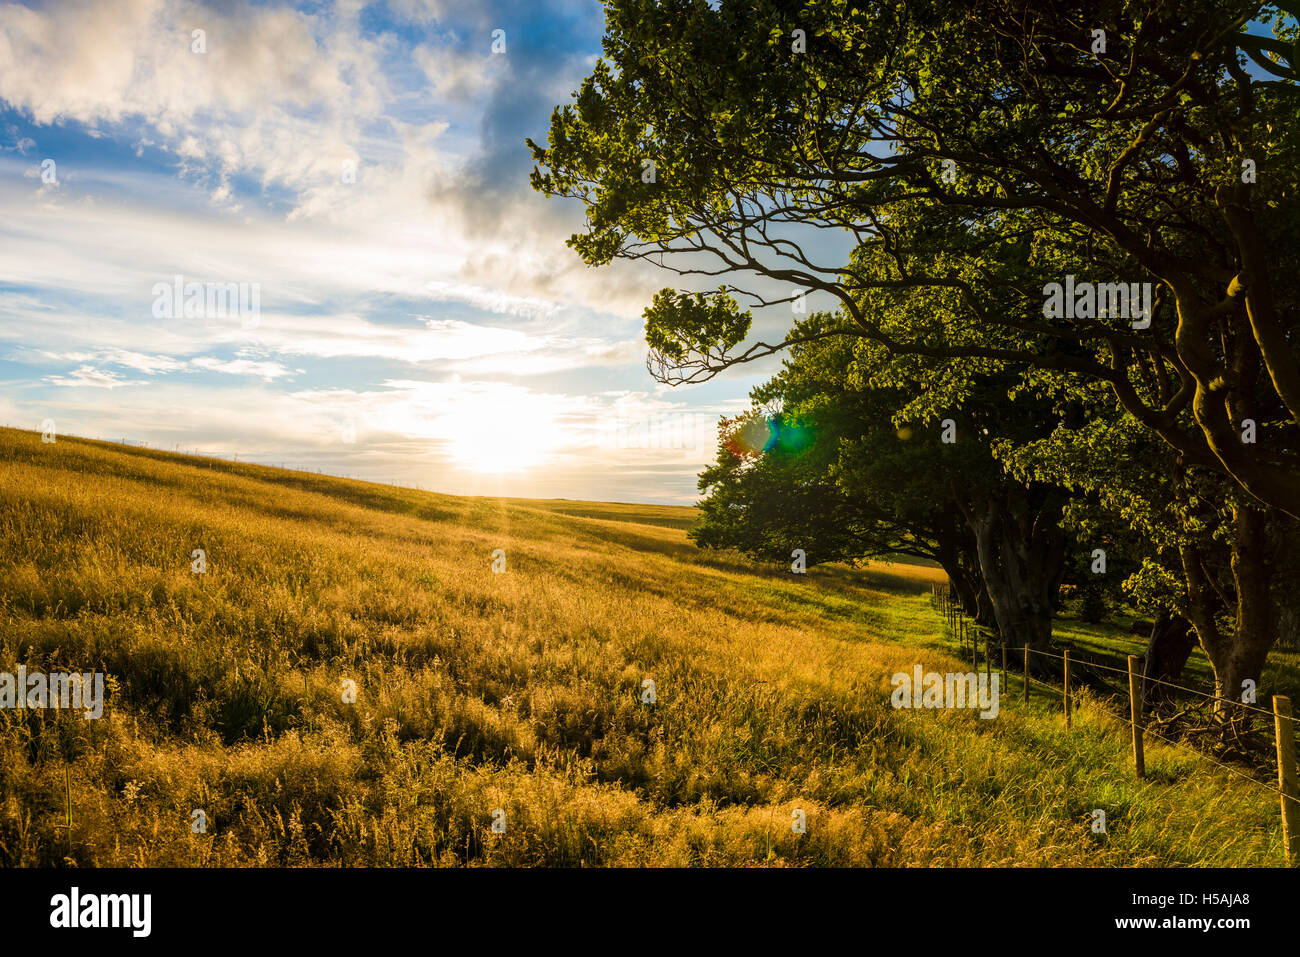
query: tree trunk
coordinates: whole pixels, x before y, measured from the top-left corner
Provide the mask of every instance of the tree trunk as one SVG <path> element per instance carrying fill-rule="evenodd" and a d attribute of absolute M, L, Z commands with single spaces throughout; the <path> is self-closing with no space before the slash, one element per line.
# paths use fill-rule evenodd
<path fill-rule="evenodd" d="M 1036 508 L 1031 503 L 1031 492 L 1022 488 L 1010 488 L 966 508 L 967 520 L 975 536 L 981 572 L 998 629 L 1009 647 L 1045 650 L 1049 644 L 1057 591 L 1064 568 L 1064 536 L 1059 527 L 1059 509 L 1049 504 Z"/>
<path fill-rule="evenodd" d="M 979 625 L 991 629 L 997 625 L 986 585 L 982 576 L 974 538 L 964 520 L 954 522 L 954 527 L 946 534 L 934 536 L 937 543 L 937 559 L 947 574 L 953 589 L 964 613 Z"/>
<path fill-rule="evenodd" d="M 1189 608 L 1188 617 L 1192 622 L 1215 675 L 1216 710 L 1227 716 L 1243 713 L 1228 702 L 1241 702 L 1249 680 L 1257 690 L 1268 653 L 1276 640 L 1276 614 L 1271 593 L 1266 516 L 1254 506 L 1238 503 L 1234 508 L 1231 554 L 1231 571 L 1235 594 L 1226 597 L 1235 604 L 1235 625 L 1231 635 L 1224 634 L 1215 621 L 1215 613 L 1223 608 L 1223 601 L 1211 586 L 1205 564 L 1194 545 L 1184 544 L 1181 549 L 1188 585 Z"/>
<path fill-rule="evenodd" d="M 970 614 L 979 626 L 991 630 L 997 630 L 997 618 L 985 580 L 982 574 L 976 543 L 972 537 L 968 547 L 962 554 L 962 562 L 964 574 L 970 583 L 973 596 L 973 609 Z"/>
<path fill-rule="evenodd" d="M 957 565 L 951 568 L 946 568 L 954 592 L 964 614 L 968 617 L 974 617 L 977 611 L 978 603 L 977 592 L 975 586 L 961 566 Z"/>
<path fill-rule="evenodd" d="M 991 630 L 997 631 L 997 622 L 995 610 L 986 584 L 981 576 L 976 576 L 976 609 L 975 620 L 978 626 Z"/>
<path fill-rule="evenodd" d="M 1190 622 L 1180 615 L 1162 611 L 1152 630 L 1145 657 L 1143 702 L 1147 709 L 1157 709 L 1173 700 L 1174 688 L 1156 682 L 1178 683 L 1187 660 L 1197 643 L 1197 636 Z"/>

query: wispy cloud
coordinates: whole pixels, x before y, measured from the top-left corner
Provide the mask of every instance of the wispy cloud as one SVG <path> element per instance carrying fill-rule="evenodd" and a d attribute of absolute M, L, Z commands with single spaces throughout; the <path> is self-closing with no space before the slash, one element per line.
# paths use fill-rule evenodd
<path fill-rule="evenodd" d="M 97 369 L 91 366 L 83 365 L 67 375 L 56 375 L 46 376 L 44 381 L 56 386 L 65 387 L 102 388 L 109 389 L 134 385 L 147 385 L 149 380 L 128 380 L 116 373 Z"/>

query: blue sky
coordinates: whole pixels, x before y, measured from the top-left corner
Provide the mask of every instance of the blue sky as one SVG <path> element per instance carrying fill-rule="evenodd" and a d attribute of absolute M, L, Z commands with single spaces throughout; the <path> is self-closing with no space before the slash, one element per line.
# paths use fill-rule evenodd
<path fill-rule="evenodd" d="M 531 193 L 524 136 L 543 139 L 552 107 L 568 99 L 598 54 L 603 14 L 597 2 L 457 3 L 433 0 L 324 4 L 93 0 L 0 5 L 0 423 L 33 429 L 52 418 L 59 433 L 129 441 L 460 493 L 674 502 L 693 501 L 696 473 L 712 456 L 715 417 L 747 406 L 747 391 L 772 368 L 749 368 L 694 388 L 662 389 L 645 372 L 640 312 L 669 277 L 633 263 L 589 270 L 563 242 L 581 224 L 581 209 Z M 257 314 L 167 313 L 158 300 L 177 278 L 257 293 Z M 505 30 L 505 52 L 492 53 L 493 30 Z"/>

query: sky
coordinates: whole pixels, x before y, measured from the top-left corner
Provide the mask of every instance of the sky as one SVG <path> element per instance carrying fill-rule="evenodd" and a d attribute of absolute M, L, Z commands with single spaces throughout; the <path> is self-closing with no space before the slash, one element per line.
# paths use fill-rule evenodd
<path fill-rule="evenodd" d="M 392 0 L 372 4 L 113 0 L 0 3 L 0 424 L 290 467 L 455 493 L 674 503 L 695 501 L 697 473 L 714 456 L 716 418 L 748 407 L 748 391 L 775 369 L 772 363 L 736 369 L 700 386 L 658 386 L 646 370 L 641 311 L 671 276 L 639 263 L 589 269 L 564 242 L 583 223 L 580 205 L 532 193 L 525 136 L 544 142 L 552 108 L 570 98 L 600 52 L 603 15 L 597 0 Z"/>

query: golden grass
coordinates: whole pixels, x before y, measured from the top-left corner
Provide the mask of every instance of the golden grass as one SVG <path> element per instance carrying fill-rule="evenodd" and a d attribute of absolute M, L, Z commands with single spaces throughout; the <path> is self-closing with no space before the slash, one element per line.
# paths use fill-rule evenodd
<path fill-rule="evenodd" d="M 1125 729 L 1101 707 L 1085 704 L 1070 735 L 1046 694 L 1025 708 L 1015 687 L 992 722 L 968 712 L 896 711 L 889 706 L 890 675 L 918 664 L 939 671 L 965 670 L 934 643 L 940 620 L 927 601 L 934 568 L 815 569 L 803 577 L 696 549 L 684 538 L 693 510 L 607 503 L 461 498 L 231 463 L 0 430 L 0 670 L 104 670 L 111 680 L 104 719 L 90 722 L 65 712 L 0 711 L 0 864 L 101 866 L 214 865 L 1275 865 L 1282 859 L 1275 797 L 1175 749 L 1150 747 L 1148 781 L 1135 781 L 1127 766 Z M 1107 810 L 1108 834 L 1099 838 L 1088 827 L 1092 808 Z M 65 767 L 70 770 L 74 826 L 65 836 Z M 190 572 L 192 549 L 206 549 L 207 574 Z M 207 833 L 192 833 L 191 810 L 206 812 Z M 505 549 L 507 572 L 491 572 L 492 550 Z M 641 703 L 644 679 L 656 682 L 656 704 Z M 359 686 L 355 705 L 341 700 L 345 678 Z M 805 812 L 807 833 L 792 831 L 794 811 Z M 495 810 L 504 811 L 505 833 L 491 831 Z"/>

